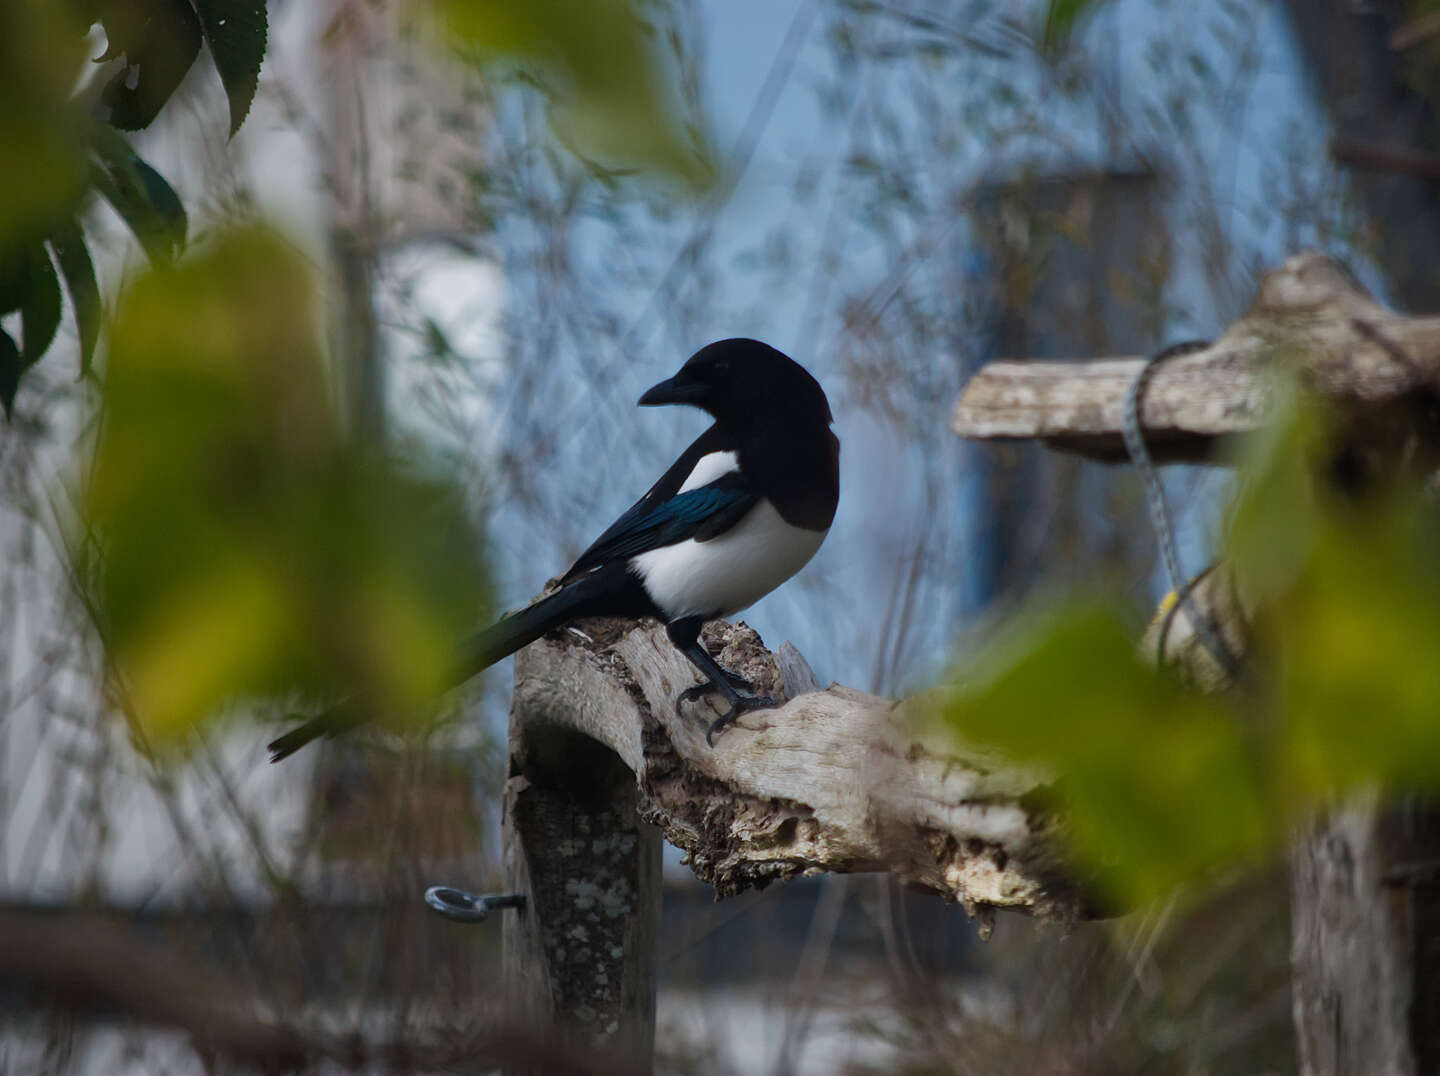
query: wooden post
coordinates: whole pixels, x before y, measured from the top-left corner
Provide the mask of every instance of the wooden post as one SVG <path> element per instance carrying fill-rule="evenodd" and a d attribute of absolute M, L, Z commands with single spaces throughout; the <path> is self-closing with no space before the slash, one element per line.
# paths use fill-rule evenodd
<path fill-rule="evenodd" d="M 517 654 L 503 828 L 507 888 L 528 898 L 522 913 L 502 912 L 506 990 L 512 1018 L 561 1037 L 560 1046 L 602 1056 L 604 1069 L 649 1071 L 653 1054 L 661 834 L 686 853 L 690 869 L 724 896 L 819 871 L 887 871 L 986 917 L 999 906 L 1069 923 L 1092 912 L 1055 840 L 1058 822 L 1035 793 L 1047 784 L 1046 774 L 1008 770 L 990 755 L 963 751 L 948 734 L 923 736 L 925 700 L 912 707 L 833 685 L 822 692 L 799 652 L 782 646 L 778 661 L 745 625 L 707 624 L 704 643 L 722 662 L 786 705 L 745 716 L 710 748 L 704 730 L 713 713 L 675 709 L 675 694 L 696 681 L 693 670 L 656 622 L 589 621 L 538 640 Z"/>
<path fill-rule="evenodd" d="M 1299 834 L 1291 852 L 1293 1014 L 1304 1076 L 1368 1073 L 1407 1076 L 1440 1072 L 1440 806 L 1381 790 L 1338 805 Z M 1338 266 L 1317 254 L 1303 254 L 1266 276 L 1251 310 L 1204 350 L 1170 360 L 1155 370 L 1144 400 L 1142 424 L 1156 462 L 1214 459 L 1226 439 L 1262 427 L 1271 412 L 1268 383 L 1277 372 L 1297 375 L 1346 415 L 1343 444 L 1346 481 L 1388 480 L 1403 468 L 1433 476 L 1440 468 L 1440 425 L 1433 410 L 1440 379 L 1440 317 L 1405 317 L 1381 307 Z M 1054 447 L 1109 460 L 1127 459 L 1121 431 L 1126 389 L 1145 360 L 1120 358 L 1073 362 L 994 362 L 977 373 L 958 400 L 953 422 L 957 434 L 976 439 L 1037 438 Z M 1144 652 L 1180 666 L 1202 687 L 1218 690 L 1229 680 L 1198 640 L 1184 609 L 1162 615 L 1142 644 Z M 1198 583 L 1193 597 L 1214 618 L 1233 653 L 1244 653 L 1250 611 L 1231 571 L 1223 565 Z"/>
<path fill-rule="evenodd" d="M 1399 803 L 1383 808 L 1377 795 L 1359 796 L 1312 827 L 1298 839 L 1291 855 L 1293 1007 L 1302 1072 L 1309 1076 L 1334 1076 L 1362 1072 L 1412 1076 L 1440 1071 L 1440 876 L 1440 818 L 1432 804 Z"/>
<path fill-rule="evenodd" d="M 553 1029 L 571 1049 L 611 1052 L 627 1070 L 650 1071 L 654 1045 L 656 949 L 660 903 L 660 831 L 639 819 L 635 776 L 612 750 L 580 732 L 549 725 L 518 696 L 511 720 L 503 831 L 507 891 L 525 894 L 526 906 L 519 914 L 505 914 L 503 933 L 504 977 L 511 1015 L 539 1030 Z"/>

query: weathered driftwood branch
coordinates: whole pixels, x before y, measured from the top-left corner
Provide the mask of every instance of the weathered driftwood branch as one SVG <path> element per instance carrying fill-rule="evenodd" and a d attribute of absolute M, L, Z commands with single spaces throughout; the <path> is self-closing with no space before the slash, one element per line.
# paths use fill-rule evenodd
<path fill-rule="evenodd" d="M 723 895 L 814 872 L 890 871 L 905 882 L 958 901 L 987 922 L 998 906 L 1071 921 L 1087 912 L 1058 855 L 1041 776 L 1005 768 L 977 753 L 959 752 L 947 736 L 923 737 L 910 707 L 836 686 L 820 691 L 799 653 L 785 648 L 777 661 L 748 627 L 712 623 L 704 636 L 710 652 L 769 696 L 790 699 L 779 709 L 748 714 L 709 747 L 703 733 L 714 715 L 703 701 L 677 714 L 674 699 L 697 678 L 655 622 L 590 621 L 534 642 L 517 656 L 503 827 L 507 889 L 525 896 L 524 911 L 504 919 L 506 993 L 515 1016 L 528 1025 L 550 1027 L 572 1048 L 601 1047 L 642 1072 L 652 1068 L 661 833 L 687 853 L 690 867 Z"/>
<path fill-rule="evenodd" d="M 1316 253 L 1295 255 L 1264 279 L 1251 309 L 1205 349 L 1164 361 L 1149 378 L 1140 415 L 1146 438 L 1158 462 L 1209 460 L 1228 437 L 1257 429 L 1270 410 L 1272 381 L 1277 373 L 1294 371 L 1320 394 L 1368 411 L 1406 410 L 1419 399 L 1432 400 L 1440 383 L 1440 317 L 1405 317 L 1381 307 L 1340 266 Z M 1121 435 L 1126 389 L 1145 359 L 1132 357 L 1073 361 L 997 361 L 984 366 L 970 381 L 959 399 L 952 422 L 954 432 L 972 439 L 1040 439 L 1054 447 L 1106 460 L 1127 459 Z"/>
<path fill-rule="evenodd" d="M 890 871 L 904 882 L 964 903 L 970 911 L 1009 907 L 1042 916 L 1072 918 L 1084 912 L 1056 851 L 1051 820 L 1029 800 L 1044 778 L 1005 768 L 992 757 L 958 751 L 949 737 L 921 735 L 917 704 L 899 704 L 836 685 L 819 692 L 803 659 L 791 647 L 782 648 L 778 664 L 749 627 L 714 623 L 707 628 L 706 645 L 725 664 L 774 697 L 790 698 L 780 709 L 747 714 L 710 749 L 704 739 L 707 703 L 677 715 L 673 699 L 697 678 L 657 625 L 596 621 L 532 644 L 517 659 L 514 712 L 525 712 L 529 738 L 539 725 L 568 730 L 608 746 L 633 776 L 643 817 L 688 854 L 689 866 L 723 896 L 806 873 Z"/>

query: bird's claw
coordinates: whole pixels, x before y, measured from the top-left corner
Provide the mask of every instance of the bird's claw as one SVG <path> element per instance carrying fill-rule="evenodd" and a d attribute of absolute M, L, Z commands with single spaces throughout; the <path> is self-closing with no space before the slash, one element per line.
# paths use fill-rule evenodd
<path fill-rule="evenodd" d="M 713 736 L 734 724 L 741 714 L 758 709 L 774 708 L 777 704 L 771 697 L 754 694 L 755 684 L 721 666 L 715 665 L 709 672 L 713 679 L 684 689 L 676 696 L 675 705 L 677 716 L 684 717 L 682 710 L 685 704 L 695 702 L 713 692 L 720 692 L 730 704 L 729 709 L 706 727 L 706 743 L 713 748 Z"/>
<path fill-rule="evenodd" d="M 713 737 L 716 732 L 725 730 L 737 720 L 741 714 L 754 710 L 772 708 L 777 705 L 774 700 L 766 696 L 745 696 L 737 700 L 726 713 L 717 718 L 707 727 L 706 734 L 707 745 L 713 748 Z"/>
<path fill-rule="evenodd" d="M 683 716 L 682 709 L 683 704 L 695 702 L 717 688 L 709 683 L 702 683 L 682 690 L 676 698 L 675 703 L 676 716 Z"/>
<path fill-rule="evenodd" d="M 675 705 L 677 716 L 683 716 L 681 708 L 688 703 L 694 703 L 712 692 L 721 690 L 714 682 L 704 682 L 682 690 L 676 698 Z M 730 687 L 743 696 L 751 695 L 756 689 L 752 682 L 740 676 L 722 668 L 724 676 Z"/>

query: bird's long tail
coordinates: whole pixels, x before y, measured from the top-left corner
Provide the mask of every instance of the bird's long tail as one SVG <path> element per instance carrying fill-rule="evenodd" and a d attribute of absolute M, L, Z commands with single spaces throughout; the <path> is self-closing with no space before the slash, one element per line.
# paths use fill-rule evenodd
<path fill-rule="evenodd" d="M 590 576 L 576 581 L 514 613 L 475 635 L 466 647 L 465 656 L 451 678 L 451 686 L 457 686 L 567 621 L 590 615 L 603 615 L 611 611 L 595 607 L 603 592 L 603 582 Z M 367 713 L 353 700 L 349 698 L 268 743 L 272 763 L 281 761 L 315 739 L 334 736 L 349 730 L 364 722 Z"/>

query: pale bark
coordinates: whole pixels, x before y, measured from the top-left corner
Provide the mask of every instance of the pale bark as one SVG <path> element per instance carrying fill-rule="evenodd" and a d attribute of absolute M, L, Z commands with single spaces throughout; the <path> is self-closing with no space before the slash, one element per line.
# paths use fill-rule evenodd
<path fill-rule="evenodd" d="M 1440 317 L 1404 317 L 1379 306 L 1341 267 L 1316 253 L 1297 255 L 1266 277 L 1250 310 L 1204 350 L 1163 360 L 1148 378 L 1140 420 L 1153 455 L 1158 462 L 1211 459 L 1227 439 L 1259 428 L 1270 414 L 1275 377 L 1289 370 L 1322 395 L 1368 411 L 1404 409 L 1414 397 L 1431 394 L 1440 383 Z M 951 422 L 957 434 L 979 440 L 1037 438 L 1055 447 L 1111 461 L 1127 458 L 1121 437 L 1126 389 L 1145 361 L 1141 356 L 1073 361 L 1000 360 L 985 365 L 964 388 Z"/>
<path fill-rule="evenodd" d="M 1440 919 L 1440 820 L 1435 807 L 1403 798 L 1385 803 L 1374 793 L 1355 796 L 1300 834 L 1291 852 L 1293 1009 L 1302 1072 L 1310 1076 L 1344 1076 L 1360 1072 L 1399 1076 L 1419 1076 L 1440 1071 L 1440 944 L 1436 942 Z"/>
<path fill-rule="evenodd" d="M 655 623 L 588 622 L 530 645 L 517 659 L 514 713 L 524 715 L 525 736 L 534 738 L 537 729 L 567 730 L 609 747 L 633 776 L 642 816 L 687 853 L 688 865 L 721 896 L 818 871 L 890 871 L 906 883 L 963 903 L 971 912 L 1010 907 L 1040 916 L 1073 919 L 1085 911 L 1053 841 L 1055 819 L 1034 803 L 1045 784 L 1044 775 L 1019 771 L 979 752 L 961 750 L 948 732 L 938 728 L 923 700 L 899 704 L 841 686 L 797 694 L 793 682 L 814 678 L 792 647 L 779 664 L 792 671 L 789 691 L 758 635 L 743 625 L 711 624 L 706 643 L 720 661 L 774 697 L 793 697 L 778 709 L 749 713 L 708 748 L 704 729 L 715 713 L 705 701 L 676 712 L 674 699 L 698 677 Z"/>

